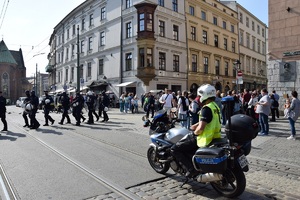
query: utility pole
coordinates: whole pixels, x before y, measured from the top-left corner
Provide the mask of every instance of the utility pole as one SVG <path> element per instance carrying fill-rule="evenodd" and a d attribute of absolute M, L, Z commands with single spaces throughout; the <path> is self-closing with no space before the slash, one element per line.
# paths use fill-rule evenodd
<path fill-rule="evenodd" d="M 79 26 L 78 24 L 77 31 L 77 85 L 76 92 L 80 92 L 80 54 L 79 39 Z"/>
<path fill-rule="evenodd" d="M 38 97 L 37 91 L 38 91 L 37 87 L 38 83 L 38 76 L 37 71 L 38 65 L 36 62 L 36 70 L 35 75 L 36 73 L 35 77 L 36 81 L 35 79 L 35 93 Z"/>

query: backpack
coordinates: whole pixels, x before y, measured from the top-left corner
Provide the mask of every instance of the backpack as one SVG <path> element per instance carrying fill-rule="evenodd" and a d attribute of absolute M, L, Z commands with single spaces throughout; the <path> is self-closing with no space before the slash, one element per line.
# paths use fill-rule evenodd
<path fill-rule="evenodd" d="M 279 105 L 278 101 L 274 100 L 272 106 L 276 108 L 280 106 Z"/>
<path fill-rule="evenodd" d="M 187 111 L 188 110 L 188 106 L 186 104 L 186 99 L 185 98 L 181 96 L 180 99 L 181 97 L 182 107 L 183 107 L 183 111 Z"/>

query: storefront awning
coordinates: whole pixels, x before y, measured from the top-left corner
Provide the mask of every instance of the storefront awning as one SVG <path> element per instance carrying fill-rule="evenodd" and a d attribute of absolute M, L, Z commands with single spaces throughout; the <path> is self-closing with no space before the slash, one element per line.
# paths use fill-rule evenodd
<path fill-rule="evenodd" d="M 134 81 L 132 82 L 126 82 L 116 85 L 116 87 L 132 87 L 136 86 L 136 82 Z"/>

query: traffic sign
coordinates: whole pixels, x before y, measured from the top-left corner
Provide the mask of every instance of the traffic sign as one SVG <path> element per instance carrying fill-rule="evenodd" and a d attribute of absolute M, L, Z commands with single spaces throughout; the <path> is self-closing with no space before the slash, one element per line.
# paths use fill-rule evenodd
<path fill-rule="evenodd" d="M 237 75 L 240 76 L 242 76 L 242 74 L 243 76 L 242 71 L 238 71 Z"/>

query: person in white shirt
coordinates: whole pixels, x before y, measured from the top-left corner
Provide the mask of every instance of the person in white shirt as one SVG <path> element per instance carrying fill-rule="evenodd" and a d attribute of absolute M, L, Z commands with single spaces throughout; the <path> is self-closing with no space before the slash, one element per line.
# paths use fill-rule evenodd
<path fill-rule="evenodd" d="M 252 92 L 251 97 L 248 103 L 248 108 L 246 114 L 250 116 L 254 119 L 257 120 L 256 115 L 254 108 L 258 102 L 257 92 L 256 94 L 256 92 Z"/>
<path fill-rule="evenodd" d="M 166 110 L 167 112 L 167 114 L 170 118 L 170 113 L 173 103 L 172 104 L 173 98 L 172 91 L 169 89 L 165 89 L 166 93 L 165 91 L 165 94 L 162 95 L 159 100 L 160 103 L 163 104 L 163 110 Z"/>

